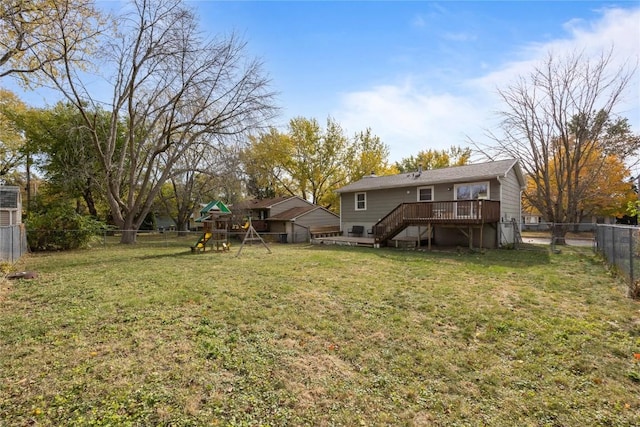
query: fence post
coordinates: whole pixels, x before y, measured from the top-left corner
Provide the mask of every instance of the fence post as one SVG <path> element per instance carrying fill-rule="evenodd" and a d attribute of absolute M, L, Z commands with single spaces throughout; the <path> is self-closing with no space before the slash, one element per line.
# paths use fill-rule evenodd
<path fill-rule="evenodd" d="M 613 227 L 611 227 L 612 235 L 612 240 L 611 238 L 612 246 L 612 264 L 617 265 L 616 249 L 615 240 L 616 235 L 615 232 L 615 228 Z"/>

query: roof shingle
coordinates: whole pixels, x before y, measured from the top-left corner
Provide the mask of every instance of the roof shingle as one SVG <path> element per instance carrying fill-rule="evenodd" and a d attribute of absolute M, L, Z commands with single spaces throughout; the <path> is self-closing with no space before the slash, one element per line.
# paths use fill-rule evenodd
<path fill-rule="evenodd" d="M 428 185 L 476 180 L 491 179 L 500 176 L 504 176 L 519 162 L 514 159 L 496 161 L 437 169 L 426 170 L 394 175 L 382 176 L 368 176 L 361 179 L 337 190 L 338 193 L 361 191 L 412 186 Z M 518 168 L 519 179 L 523 180 L 521 173 Z"/>

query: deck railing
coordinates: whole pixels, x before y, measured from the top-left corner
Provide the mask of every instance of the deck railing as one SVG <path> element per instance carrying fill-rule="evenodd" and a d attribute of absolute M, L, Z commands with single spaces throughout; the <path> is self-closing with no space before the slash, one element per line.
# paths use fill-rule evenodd
<path fill-rule="evenodd" d="M 385 240 L 409 226 L 415 225 L 438 224 L 470 225 L 499 222 L 500 216 L 500 202 L 485 200 L 470 200 L 466 201 L 449 201 L 402 203 L 376 224 L 372 229 L 375 240 L 379 242 Z"/>

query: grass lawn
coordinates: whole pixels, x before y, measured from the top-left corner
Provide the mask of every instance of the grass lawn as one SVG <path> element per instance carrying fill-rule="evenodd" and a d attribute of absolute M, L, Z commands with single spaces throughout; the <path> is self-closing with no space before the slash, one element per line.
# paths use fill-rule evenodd
<path fill-rule="evenodd" d="M 640 363 L 633 355 L 640 352 L 640 303 L 625 297 L 626 285 L 609 274 L 588 248 L 564 248 L 561 254 L 550 254 L 547 247 L 474 253 L 401 251 L 397 250 L 296 245 L 271 245 L 272 255 L 259 245 L 244 249 L 236 259 L 237 246 L 229 253 L 189 253 L 190 242 L 159 247 L 117 246 L 65 253 L 37 254 L 24 257 L 17 268 L 38 271 L 37 279 L 0 282 L 0 425 L 297 425 L 370 425 L 625 426 L 640 425 Z"/>

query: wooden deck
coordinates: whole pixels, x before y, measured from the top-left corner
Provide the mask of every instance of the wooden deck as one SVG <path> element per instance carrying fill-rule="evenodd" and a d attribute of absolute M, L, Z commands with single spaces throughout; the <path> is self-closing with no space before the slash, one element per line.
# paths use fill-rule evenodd
<path fill-rule="evenodd" d="M 481 227 L 488 223 L 498 223 L 500 216 L 500 203 L 496 201 L 482 200 L 469 200 L 463 201 L 421 202 L 402 203 L 372 227 L 373 235 L 376 244 L 383 245 L 400 232 L 410 226 L 424 226 L 431 227 L 436 225 L 463 228 Z"/>

